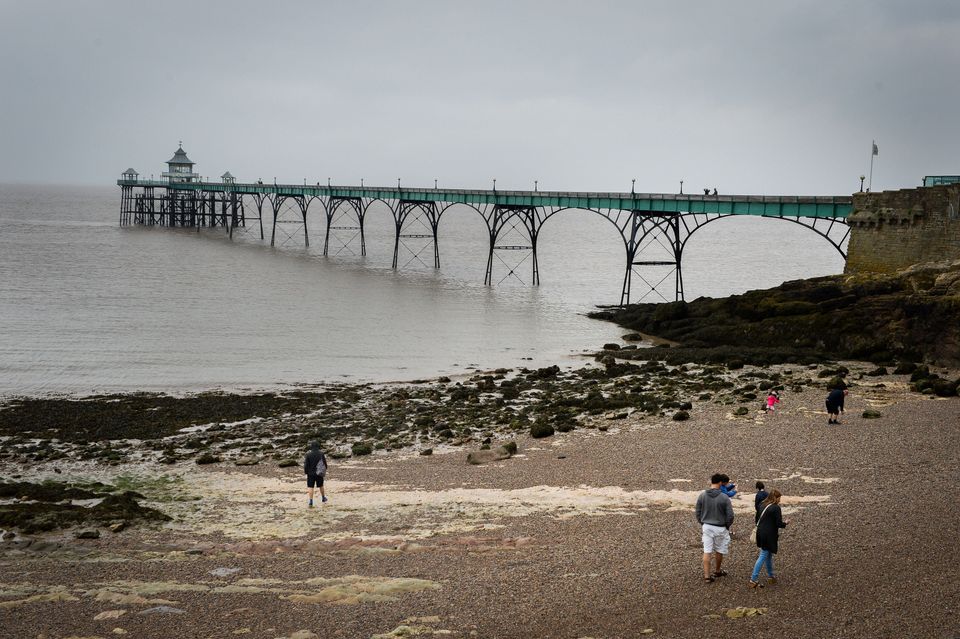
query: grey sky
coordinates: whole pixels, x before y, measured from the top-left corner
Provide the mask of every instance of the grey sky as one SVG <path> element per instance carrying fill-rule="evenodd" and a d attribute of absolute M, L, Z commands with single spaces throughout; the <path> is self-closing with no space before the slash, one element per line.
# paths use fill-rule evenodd
<path fill-rule="evenodd" d="M 202 175 L 218 176 L 227 168 L 241 180 L 320 181 L 378 184 L 432 185 L 470 187 L 531 188 L 535 178 L 548 190 L 628 190 L 634 177 L 639 191 L 675 191 L 684 178 L 686 191 L 716 186 L 722 193 L 849 194 L 869 167 L 871 139 L 877 138 L 874 190 L 916 185 L 923 174 L 960 173 L 960 1 L 882 1 L 484 2 L 140 2 L 0 0 L 0 181 L 110 183 L 129 165 L 147 175 L 161 172 L 180 139 Z"/>

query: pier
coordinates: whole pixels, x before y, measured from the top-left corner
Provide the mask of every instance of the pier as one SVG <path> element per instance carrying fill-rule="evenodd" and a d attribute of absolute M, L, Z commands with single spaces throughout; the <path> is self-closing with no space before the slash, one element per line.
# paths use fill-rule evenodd
<path fill-rule="evenodd" d="M 445 213 L 458 206 L 480 214 L 486 225 L 488 254 L 483 283 L 494 285 L 495 256 L 511 274 L 529 259 L 533 286 L 541 282 L 536 250 L 542 225 L 559 213 L 567 211 L 598 215 L 617 227 L 626 252 L 620 305 L 629 304 L 637 278 L 644 285 L 642 299 L 669 281 L 673 300 L 684 300 L 682 265 L 683 250 L 691 236 L 709 223 L 732 216 L 754 216 L 790 222 L 804 226 L 828 242 L 846 259 L 844 244 L 851 230 L 846 221 L 852 210 L 852 196 L 772 196 L 748 195 L 526 191 L 474 190 L 404 187 L 400 181 L 388 187 L 359 185 L 250 183 L 239 182 L 227 171 L 218 182 L 203 181 L 180 146 L 160 180 L 143 180 L 133 168 L 124 172 L 117 183 L 121 188 L 120 224 L 171 227 L 220 228 L 232 238 L 236 228 L 258 232 L 260 240 L 276 244 L 278 224 L 287 238 L 302 233 L 304 245 L 310 246 L 307 218 L 318 214 L 324 218 L 323 255 L 329 256 L 331 232 L 346 232 L 359 243 L 359 254 L 366 255 L 365 216 L 371 205 L 381 202 L 392 213 L 395 226 L 393 267 L 397 269 L 402 241 L 422 240 L 432 255 L 432 267 L 441 268 L 438 229 Z M 668 269 L 668 274 L 658 281 L 643 276 L 652 269 Z M 666 259 L 642 259 L 653 248 L 667 255 Z M 521 256 L 509 261 L 501 257 L 506 253 Z"/>

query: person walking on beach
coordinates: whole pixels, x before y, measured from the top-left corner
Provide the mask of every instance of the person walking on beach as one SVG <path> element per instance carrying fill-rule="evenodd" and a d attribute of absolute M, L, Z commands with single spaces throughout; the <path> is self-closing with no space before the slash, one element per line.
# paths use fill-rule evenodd
<path fill-rule="evenodd" d="M 844 401 L 847 391 L 839 387 L 830 391 L 825 401 L 826 409 L 828 413 L 828 424 L 839 424 L 839 416 L 844 410 Z"/>
<path fill-rule="evenodd" d="M 749 581 L 749 588 L 755 588 L 762 587 L 759 578 L 761 570 L 765 565 L 770 585 L 776 583 L 773 565 L 773 555 L 778 552 L 778 545 L 779 529 L 784 528 L 790 523 L 789 519 L 783 520 L 780 502 L 782 496 L 779 490 L 773 489 L 762 503 L 763 509 L 756 514 L 756 544 L 761 549 Z"/>
<path fill-rule="evenodd" d="M 711 486 L 698 497 L 696 504 L 696 518 L 702 529 L 702 540 L 704 552 L 702 561 L 704 582 L 711 583 L 717 578 L 727 574 L 722 568 L 723 556 L 728 552 L 730 540 L 730 528 L 735 518 L 730 498 L 719 489 L 724 476 L 716 472 L 710 479 Z M 715 567 L 711 573 L 711 560 L 713 560 Z"/>
<path fill-rule="evenodd" d="M 766 401 L 765 412 L 771 412 L 775 411 L 777 404 L 781 402 L 778 391 L 772 390 L 768 395 Z"/>
<path fill-rule="evenodd" d="M 305 455 L 304 466 L 304 473 L 307 477 L 308 495 L 308 507 L 313 507 L 314 503 L 314 495 L 315 487 L 319 487 L 322 502 L 329 501 L 325 494 L 324 485 L 324 481 L 327 468 L 327 462 L 325 454 L 320 450 L 318 442 L 315 441 L 310 443 L 310 451 Z"/>
<path fill-rule="evenodd" d="M 755 485 L 757 492 L 755 496 L 755 507 L 756 513 L 761 512 L 762 506 L 762 502 L 768 497 L 769 493 L 765 489 L 765 484 L 761 481 L 757 481 Z"/>

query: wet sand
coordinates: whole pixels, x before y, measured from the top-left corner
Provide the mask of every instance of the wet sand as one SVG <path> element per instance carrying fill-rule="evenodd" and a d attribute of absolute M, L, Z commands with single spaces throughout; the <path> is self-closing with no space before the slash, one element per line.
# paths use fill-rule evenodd
<path fill-rule="evenodd" d="M 955 609 L 960 589 L 951 551 L 960 531 L 960 508 L 952 482 L 960 462 L 960 400 L 908 392 L 905 376 L 862 377 L 851 388 L 843 425 L 827 426 L 821 389 L 784 390 L 781 412 L 764 415 L 753 401 L 747 416 L 733 416 L 736 405 L 696 401 L 687 421 L 636 412 L 623 419 L 591 416 L 592 425 L 543 439 L 515 436 L 520 451 L 510 459 L 478 466 L 466 464 L 466 454 L 480 443 L 438 447 L 430 457 L 409 448 L 331 462 L 327 504 L 308 510 L 299 467 L 212 465 L 57 460 L 32 464 L 7 460 L 0 467 L 4 477 L 122 481 L 145 496 L 144 504 L 173 517 L 171 523 L 138 525 L 91 540 L 75 540 L 73 530 L 17 537 L 0 545 L 0 637 L 318 637 L 430 636 L 614 638 L 651 635 L 661 637 L 955 637 L 960 631 Z M 699 532 L 692 507 L 711 472 L 731 474 L 741 489 L 727 576 L 709 585 L 701 580 Z M 745 585 L 757 553 L 749 541 L 753 483 L 759 478 L 784 492 L 785 515 L 794 521 L 783 533 L 776 562 L 779 583 L 754 592 Z M 867 407 L 881 412 L 877 420 L 860 417 Z M 872 366 L 848 363 L 853 377 Z"/>

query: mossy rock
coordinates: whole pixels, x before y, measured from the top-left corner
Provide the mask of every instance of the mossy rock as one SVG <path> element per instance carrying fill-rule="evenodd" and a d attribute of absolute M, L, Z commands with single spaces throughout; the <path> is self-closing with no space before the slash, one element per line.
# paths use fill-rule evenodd
<path fill-rule="evenodd" d="M 296 460 L 287 458 L 288 459 L 283 459 L 278 462 L 278 468 L 284 468 L 293 467 L 298 465 L 298 462 Z"/>
<path fill-rule="evenodd" d="M 881 413 L 876 410 L 868 409 L 863 411 L 862 417 L 866 419 L 876 419 L 881 417 Z"/>
<path fill-rule="evenodd" d="M 570 421 L 559 421 L 556 426 L 556 431 L 563 433 L 569 432 L 575 429 L 576 425 Z"/>
<path fill-rule="evenodd" d="M 511 455 L 515 455 L 518 450 L 518 446 L 515 441 L 508 441 L 501 446 L 508 451 Z"/>
<path fill-rule="evenodd" d="M 743 406 L 736 408 L 733 413 L 736 416 L 744 416 L 749 414 L 749 410 L 746 406 Z"/>
<path fill-rule="evenodd" d="M 553 426 L 545 422 L 538 421 L 533 424 L 530 429 L 530 433 L 533 438 L 543 438 L 551 436 L 555 433 Z"/>
<path fill-rule="evenodd" d="M 373 448 L 370 443 L 366 442 L 355 442 L 351 447 L 351 452 L 353 456 L 357 457 L 362 456 L 371 455 L 373 451 Z"/>
<path fill-rule="evenodd" d="M 688 411 L 684 410 L 680 410 L 673 414 L 672 420 L 677 421 L 683 421 L 688 420 L 690 416 Z"/>
<path fill-rule="evenodd" d="M 876 377 L 883 376 L 888 374 L 888 369 L 884 366 L 880 366 L 867 372 L 866 371 L 866 375 L 872 377 Z"/>
<path fill-rule="evenodd" d="M 688 401 L 687 401 L 680 403 L 678 407 L 680 410 L 684 410 L 688 411 L 692 409 L 693 407 L 692 403 Z"/>
<path fill-rule="evenodd" d="M 912 375 L 917 368 L 917 364 L 912 362 L 906 361 L 904 362 L 899 362 L 896 368 L 893 373 L 897 375 Z"/>
<path fill-rule="evenodd" d="M 194 462 L 198 465 L 205 465 L 209 464 L 218 463 L 222 461 L 218 455 L 213 454 L 209 452 L 205 452 L 198 456 Z"/>

